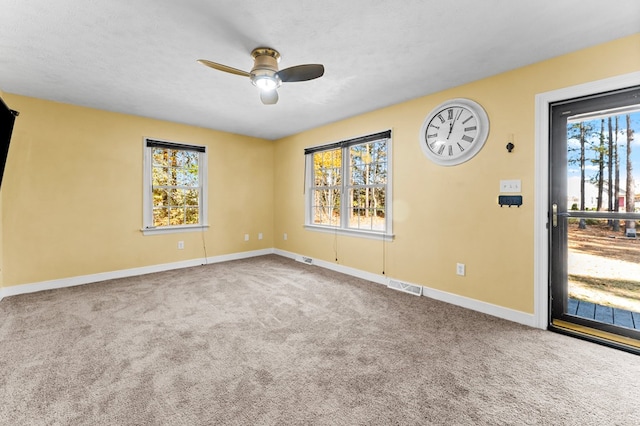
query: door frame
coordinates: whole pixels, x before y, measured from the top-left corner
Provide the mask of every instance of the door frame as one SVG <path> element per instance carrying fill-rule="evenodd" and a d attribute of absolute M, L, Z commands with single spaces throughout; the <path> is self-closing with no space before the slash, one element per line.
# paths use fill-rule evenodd
<path fill-rule="evenodd" d="M 535 99 L 535 167 L 534 212 L 534 327 L 547 329 L 550 323 L 549 312 L 549 234 L 548 230 L 549 194 L 549 143 L 550 127 L 549 116 L 551 103 L 598 93 L 615 90 L 640 84 L 640 71 L 613 77 L 537 94 Z"/>

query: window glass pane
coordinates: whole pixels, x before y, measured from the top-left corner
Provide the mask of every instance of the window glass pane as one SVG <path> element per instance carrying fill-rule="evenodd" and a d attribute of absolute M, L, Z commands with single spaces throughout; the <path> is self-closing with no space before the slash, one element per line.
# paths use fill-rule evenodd
<path fill-rule="evenodd" d="M 379 162 L 375 164 L 373 184 L 386 184 L 387 180 L 387 166 L 386 162 Z"/>
<path fill-rule="evenodd" d="M 185 209 L 181 207 L 173 207 L 169 209 L 169 224 L 172 225 L 183 225 L 185 222 Z"/>
<path fill-rule="evenodd" d="M 365 201 L 366 188 L 356 188 L 351 190 L 350 202 L 349 211 L 349 222 L 348 227 L 353 228 L 359 228 L 359 217 L 361 216 Z"/>
<path fill-rule="evenodd" d="M 153 203 L 154 207 L 163 206 L 169 205 L 168 204 L 168 195 L 166 190 L 162 189 L 154 188 L 153 191 Z"/>
<path fill-rule="evenodd" d="M 169 216 L 168 209 L 166 208 L 154 208 L 153 211 L 153 225 L 156 226 L 167 226 L 169 223 L 169 219 L 168 221 Z"/>
<path fill-rule="evenodd" d="M 349 226 L 350 228 L 370 230 L 372 229 L 372 216 L 371 209 L 359 208 L 355 208 L 350 211 Z"/>
<path fill-rule="evenodd" d="M 350 217 L 348 226 L 351 228 L 375 230 L 385 230 L 385 194 L 386 192 L 384 187 L 376 187 L 374 188 L 355 188 L 351 190 L 351 204 L 349 210 Z"/>
<path fill-rule="evenodd" d="M 167 166 L 168 164 L 167 157 L 167 153 L 165 149 L 159 148 L 153 148 L 152 150 L 153 164 L 154 166 L 158 165 L 159 166 Z"/>
<path fill-rule="evenodd" d="M 313 200 L 312 205 L 315 206 L 328 206 L 330 203 L 330 197 L 329 195 L 330 191 L 328 190 L 314 190 L 313 193 Z"/>
<path fill-rule="evenodd" d="M 179 186 L 198 187 L 198 172 L 197 167 L 188 169 L 187 168 L 177 169 L 176 177 L 177 185 Z"/>
<path fill-rule="evenodd" d="M 178 184 L 177 173 L 177 169 L 172 167 L 166 169 L 166 181 L 165 185 L 172 186 L 177 186 Z"/>
<path fill-rule="evenodd" d="M 377 210 L 379 209 L 383 209 L 383 212 L 386 208 L 386 187 L 375 187 L 377 188 L 372 188 L 373 192 L 373 202 L 371 207 Z"/>
<path fill-rule="evenodd" d="M 341 184 L 342 181 L 341 176 L 342 176 L 341 169 L 337 167 L 334 167 L 331 174 L 330 185 L 336 186 Z"/>
<path fill-rule="evenodd" d="M 341 205 L 341 191 L 338 189 L 334 189 L 332 190 L 331 191 L 331 206 L 339 210 Z M 339 216 L 339 212 L 337 216 L 338 218 Z M 335 212 L 334 215 L 335 217 Z"/>
<path fill-rule="evenodd" d="M 329 223 L 333 226 L 340 226 L 340 221 L 341 223 L 340 216 L 340 209 L 341 208 L 333 206 L 335 207 L 332 210 L 331 223 Z"/>
<path fill-rule="evenodd" d="M 174 167 L 178 166 L 178 160 L 177 156 L 180 151 L 168 149 L 167 152 L 168 158 L 168 162 L 169 166 Z"/>
<path fill-rule="evenodd" d="M 187 207 L 186 209 L 186 213 L 185 224 L 198 224 L 199 222 L 199 209 L 196 207 Z"/>
<path fill-rule="evenodd" d="M 364 206 L 365 200 L 366 189 L 364 188 L 355 188 L 351 190 L 351 207 L 352 209 L 361 208 Z"/>
<path fill-rule="evenodd" d="M 364 164 L 360 161 L 352 162 L 350 174 L 350 181 L 351 185 L 363 185 L 366 183 L 365 172 L 366 169 Z M 358 157 L 351 157 L 354 158 L 360 158 Z"/>
<path fill-rule="evenodd" d="M 331 209 L 327 206 L 315 206 L 313 212 L 313 223 L 321 225 L 330 225 L 330 215 Z"/>
<path fill-rule="evenodd" d="M 314 186 L 332 186 L 339 185 L 341 181 L 341 150 L 329 150 L 327 151 L 321 151 L 313 154 L 313 163 L 314 177 L 313 182 Z"/>
<path fill-rule="evenodd" d="M 169 192 L 169 204 L 172 206 L 182 206 L 186 203 L 184 203 L 185 198 L 184 194 L 184 190 L 180 189 L 170 189 Z"/>
<path fill-rule="evenodd" d="M 315 190 L 313 196 L 313 203 L 312 207 L 313 221 L 314 224 L 330 225 L 335 226 L 340 224 L 340 191 L 335 189 L 331 190 Z"/>
<path fill-rule="evenodd" d="M 185 199 L 186 205 L 191 206 L 198 206 L 199 202 L 199 191 L 195 189 L 191 190 L 187 190 L 185 194 Z"/>
<path fill-rule="evenodd" d="M 324 169 L 316 167 L 314 170 L 314 178 L 313 185 L 316 186 L 326 186 L 326 179 L 324 176 Z"/>
<path fill-rule="evenodd" d="M 377 141 L 353 146 L 349 147 L 350 157 L 350 185 L 356 185 L 386 184 L 387 173 L 386 154 L 386 141 Z"/>
<path fill-rule="evenodd" d="M 176 151 L 176 165 L 179 167 L 189 168 L 193 166 L 197 166 L 198 160 L 198 153 L 195 151 Z"/>
<path fill-rule="evenodd" d="M 374 161 L 378 162 L 382 162 L 386 161 L 387 144 L 386 140 L 379 140 L 373 144 L 374 157 Z"/>
<path fill-rule="evenodd" d="M 341 163 L 341 155 L 342 157 L 341 149 L 337 149 L 335 150 L 331 150 L 330 153 L 330 164 L 327 166 L 336 169 L 340 169 L 342 164 Z"/>
<path fill-rule="evenodd" d="M 318 152 L 313 155 L 314 180 L 314 186 L 326 186 L 326 181 L 324 169 L 323 152 Z"/>
<path fill-rule="evenodd" d="M 317 225 L 326 224 L 327 220 L 327 215 L 325 214 L 324 213 L 322 208 L 318 206 L 314 206 L 313 208 L 312 219 L 312 223 Z"/>
<path fill-rule="evenodd" d="M 160 186 L 167 185 L 168 179 L 168 169 L 163 167 L 153 167 L 152 170 L 152 185 L 155 186 Z"/>

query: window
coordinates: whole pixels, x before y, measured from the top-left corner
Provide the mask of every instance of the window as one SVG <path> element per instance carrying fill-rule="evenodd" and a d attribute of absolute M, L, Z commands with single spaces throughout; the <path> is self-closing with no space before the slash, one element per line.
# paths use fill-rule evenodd
<path fill-rule="evenodd" d="M 200 230 L 206 224 L 206 147 L 181 144 L 159 140 L 145 139 L 144 170 L 144 188 L 143 205 L 144 222 L 143 231 L 145 235 L 166 232 L 181 232 L 189 230 Z"/>
<path fill-rule="evenodd" d="M 358 234 L 382 238 L 391 238 L 390 179 L 390 154 L 391 132 L 387 131 L 340 142 L 306 149 L 306 219 L 305 224 L 309 229 L 326 230 L 348 234 Z"/>

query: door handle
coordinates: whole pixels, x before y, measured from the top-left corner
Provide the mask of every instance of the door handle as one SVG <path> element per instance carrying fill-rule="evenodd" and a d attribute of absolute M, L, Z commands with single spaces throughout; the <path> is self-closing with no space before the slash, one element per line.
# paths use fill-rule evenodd
<path fill-rule="evenodd" d="M 554 228 L 558 226 L 558 206 L 555 202 L 553 205 L 552 203 L 552 225 Z"/>

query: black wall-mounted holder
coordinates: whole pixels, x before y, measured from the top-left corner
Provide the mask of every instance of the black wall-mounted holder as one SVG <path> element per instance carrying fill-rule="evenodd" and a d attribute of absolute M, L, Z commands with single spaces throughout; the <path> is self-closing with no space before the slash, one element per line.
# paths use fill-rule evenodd
<path fill-rule="evenodd" d="M 506 146 L 507 151 L 510 153 L 512 152 L 515 146 L 512 142 L 509 142 Z"/>
<path fill-rule="evenodd" d="M 498 203 L 502 208 L 505 204 L 509 207 L 514 206 L 520 207 L 523 203 L 521 195 L 499 195 L 498 198 Z"/>

